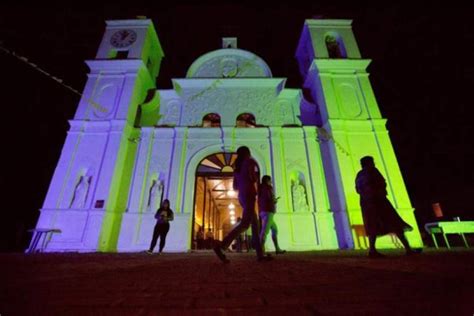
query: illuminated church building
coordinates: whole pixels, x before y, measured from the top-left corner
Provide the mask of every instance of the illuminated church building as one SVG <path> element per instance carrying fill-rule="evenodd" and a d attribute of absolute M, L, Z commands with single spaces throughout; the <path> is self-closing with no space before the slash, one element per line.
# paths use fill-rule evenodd
<path fill-rule="evenodd" d="M 58 228 L 62 233 L 53 234 L 45 251 L 75 251 L 136 252 L 148 249 L 153 233 L 155 211 L 163 199 L 168 199 L 175 214 L 164 251 L 183 252 L 196 249 L 196 233 L 200 227 L 217 239 L 222 239 L 242 212 L 232 185 L 232 177 L 237 147 L 244 145 L 249 147 L 258 165 L 260 175 L 271 175 L 278 202 L 276 219 L 281 247 L 291 251 L 367 248 L 368 242 L 364 233 L 362 215 L 354 183 L 363 156 L 371 155 L 387 182 L 388 197 L 402 218 L 416 229 L 406 234 L 412 246 L 422 246 L 419 230 L 391 141 L 372 89 L 366 69 L 371 61 L 361 57 L 349 20 L 306 20 L 295 52 L 304 84 L 301 88 L 287 88 L 285 78 L 275 78 L 266 62 L 254 53 L 238 48 L 236 38 L 222 38 L 222 48 L 202 55 L 190 65 L 185 78 L 172 79 L 173 89 L 157 89 L 155 84 L 164 54 L 154 27 L 149 19 L 107 21 L 104 35 L 95 59 L 86 61 L 90 73 L 67 137 L 38 220 L 37 228 Z M 381 248 L 401 247 L 397 239 L 389 235 L 378 239 L 377 246 Z M 273 246 L 269 237 L 268 248 Z"/>

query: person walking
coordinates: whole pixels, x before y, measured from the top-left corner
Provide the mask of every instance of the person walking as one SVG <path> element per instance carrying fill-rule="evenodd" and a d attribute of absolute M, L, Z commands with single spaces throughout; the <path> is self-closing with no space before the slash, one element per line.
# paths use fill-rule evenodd
<path fill-rule="evenodd" d="M 225 236 L 222 242 L 216 241 L 215 246 L 212 248 L 220 260 L 224 263 L 228 263 L 229 261 L 223 252 L 235 239 L 251 225 L 252 231 L 252 235 L 255 245 L 257 257 L 257 261 L 264 261 L 271 260 L 271 258 L 264 256 L 262 250 L 259 239 L 259 224 L 255 208 L 258 178 L 257 169 L 257 164 L 251 156 L 249 148 L 245 146 L 240 146 L 237 151 L 237 158 L 235 164 L 234 177 L 233 182 L 234 190 L 238 190 L 238 196 L 239 202 L 243 209 L 241 222 Z"/>
<path fill-rule="evenodd" d="M 276 210 L 276 204 L 278 199 L 275 198 L 272 184 L 270 176 L 266 175 L 262 177 L 262 180 L 258 192 L 258 201 L 259 213 L 262 225 L 260 233 L 260 241 L 262 249 L 265 253 L 265 245 L 266 237 L 271 229 L 272 235 L 272 239 L 275 249 L 275 254 L 284 254 L 287 250 L 283 250 L 279 247 L 278 238 L 278 228 L 276 222 L 274 221 L 274 217 Z"/>
<path fill-rule="evenodd" d="M 357 192 L 360 196 L 360 202 L 364 223 L 365 231 L 369 238 L 369 257 L 374 258 L 385 257 L 376 250 L 376 238 L 393 232 L 399 239 L 405 248 L 407 256 L 421 252 L 421 249 L 412 249 L 409 244 L 403 232 L 413 230 L 413 228 L 402 219 L 398 214 L 387 198 L 386 181 L 379 171 L 375 166 L 373 157 L 369 156 L 365 156 L 360 161 L 362 170 L 358 172 L 355 183 Z"/>
<path fill-rule="evenodd" d="M 245 239 L 244 236 L 245 236 L 244 233 L 242 233 L 238 235 L 234 243 L 236 252 L 242 253 L 242 245 Z M 241 221 L 241 217 L 237 217 L 236 222 L 236 223 L 232 228 L 232 229 L 239 225 Z M 232 244 L 230 248 L 231 250 L 232 248 Z"/>
<path fill-rule="evenodd" d="M 174 220 L 174 214 L 170 207 L 169 199 L 165 199 L 162 203 L 160 207 L 157 211 L 155 215 L 155 219 L 157 220 L 154 230 L 152 239 L 149 250 L 145 252 L 149 253 L 147 254 L 152 254 L 157 242 L 158 237 L 160 237 L 159 253 L 161 254 L 165 245 L 166 241 L 166 237 L 169 230 L 170 226 L 169 222 Z"/>

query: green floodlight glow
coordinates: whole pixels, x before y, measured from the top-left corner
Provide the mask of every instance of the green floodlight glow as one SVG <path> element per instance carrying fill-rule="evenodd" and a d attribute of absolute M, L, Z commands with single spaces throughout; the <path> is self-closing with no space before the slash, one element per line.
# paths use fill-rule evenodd
<path fill-rule="evenodd" d="M 370 155 L 387 182 L 388 198 L 402 218 L 415 229 L 406 236 L 413 248 L 423 245 L 409 197 L 395 153 L 366 71 L 371 61 L 361 57 L 349 20 L 316 19 L 306 21 L 296 54 L 305 87 L 310 92 L 307 99 L 299 88 L 286 88 L 286 78 L 274 78 L 266 62 L 251 52 L 236 48 L 218 49 L 199 57 L 190 67 L 185 78 L 173 78 L 173 89 L 156 89 L 155 82 L 164 54 L 151 20 L 110 20 L 95 60 L 86 61 L 91 71 L 63 150 L 37 225 L 57 226 L 65 233 L 53 237 L 52 249 L 114 252 L 140 250 L 152 235 L 154 217 L 149 204 L 150 184 L 153 179 L 163 181 L 162 197 L 169 199 L 176 216 L 168 240 L 174 252 L 190 250 L 192 239 L 196 174 L 210 172 L 217 162 L 200 164 L 208 156 L 230 157 L 238 146 L 249 146 L 261 172 L 272 176 L 276 196 L 280 196 L 275 217 L 279 230 L 279 240 L 283 248 L 294 251 L 353 248 L 366 248 L 367 240 L 363 230 L 363 218 L 354 182 L 361 157 Z M 135 32 L 137 38 L 120 48 L 123 52 L 112 57 L 117 50 L 110 37 L 123 29 Z M 82 207 L 71 207 L 78 181 L 87 172 L 91 190 L 83 194 Z M 386 236 L 377 240 L 378 248 L 399 247 L 392 236 Z M 231 162 L 218 170 L 228 178 L 233 171 Z M 205 117 L 219 118 L 203 124 Z"/>

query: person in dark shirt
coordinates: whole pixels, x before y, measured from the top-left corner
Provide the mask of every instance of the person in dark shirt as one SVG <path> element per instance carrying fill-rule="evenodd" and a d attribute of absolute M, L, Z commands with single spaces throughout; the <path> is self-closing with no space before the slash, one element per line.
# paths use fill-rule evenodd
<path fill-rule="evenodd" d="M 228 248 L 231 243 L 243 232 L 251 225 L 252 229 L 252 235 L 254 242 L 258 261 L 264 261 L 271 260 L 271 258 L 264 256 L 262 250 L 259 239 L 259 224 L 257 215 L 255 211 L 255 207 L 258 177 L 257 172 L 257 164 L 251 156 L 249 148 L 245 146 L 240 146 L 237 151 L 238 156 L 235 163 L 234 177 L 233 181 L 234 189 L 239 191 L 238 198 L 243 210 L 242 215 L 242 221 L 220 242 L 216 241 L 214 248 L 213 246 L 214 251 L 220 260 L 224 263 L 228 263 L 229 261 L 222 251 Z"/>
<path fill-rule="evenodd" d="M 258 201 L 259 213 L 262 225 L 260 233 L 260 243 L 264 252 L 265 247 L 265 243 L 266 237 L 271 229 L 272 234 L 272 238 L 274 245 L 276 254 L 282 254 L 286 252 L 279 247 L 277 235 L 278 235 L 278 228 L 276 222 L 274 221 L 274 217 L 276 210 L 276 204 L 277 200 L 274 195 L 271 179 L 271 177 L 265 174 L 262 179 L 258 192 Z"/>
<path fill-rule="evenodd" d="M 206 234 L 206 249 L 212 249 L 212 248 L 214 244 L 214 235 L 211 228 L 208 228 L 208 232 Z"/>
<path fill-rule="evenodd" d="M 361 159 L 362 170 L 358 172 L 355 183 L 357 192 L 360 196 L 360 202 L 364 223 L 365 231 L 369 238 L 369 257 L 373 258 L 384 257 L 376 249 L 375 245 L 377 236 L 382 236 L 391 233 L 395 233 L 404 246 L 408 255 L 419 253 L 420 249 L 413 250 L 410 246 L 403 232 L 413 230 L 413 228 L 402 219 L 398 214 L 387 198 L 386 181 L 379 171 L 375 166 L 373 157 L 366 156 Z"/>
<path fill-rule="evenodd" d="M 202 227 L 199 227 L 199 229 L 196 235 L 197 247 L 197 249 L 201 249 L 204 248 L 204 232 Z"/>
<path fill-rule="evenodd" d="M 160 237 L 159 253 L 162 253 L 163 249 L 165 245 L 166 239 L 167 234 L 170 228 L 169 222 L 174 219 L 174 214 L 170 207 L 169 199 L 165 199 L 155 214 L 155 218 L 157 221 L 155 226 L 153 235 L 150 247 L 147 253 L 152 254 L 157 242 L 158 237 Z"/>

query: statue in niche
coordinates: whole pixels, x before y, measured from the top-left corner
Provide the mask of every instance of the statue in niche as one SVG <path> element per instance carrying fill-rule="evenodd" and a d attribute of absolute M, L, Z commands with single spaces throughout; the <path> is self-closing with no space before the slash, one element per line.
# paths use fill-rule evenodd
<path fill-rule="evenodd" d="M 328 51 L 329 58 L 334 59 L 338 59 L 343 58 L 343 56 L 340 45 L 336 37 L 331 35 L 327 35 L 325 40 L 327 49 Z"/>
<path fill-rule="evenodd" d="M 161 203 L 162 194 L 163 190 L 163 185 L 161 181 L 155 179 L 154 181 L 153 179 L 149 192 L 149 196 L 147 206 L 147 211 L 156 211 Z"/>
<path fill-rule="evenodd" d="M 300 212 L 309 211 L 309 207 L 307 203 L 306 195 L 304 186 L 297 180 L 295 181 L 294 181 L 292 185 L 293 209 L 296 212 Z"/>
<path fill-rule="evenodd" d="M 79 180 L 75 188 L 73 197 L 70 204 L 70 208 L 75 209 L 81 209 L 85 207 L 85 204 L 90 185 L 91 180 L 91 176 L 83 175 L 82 175 Z"/>

